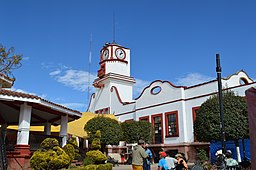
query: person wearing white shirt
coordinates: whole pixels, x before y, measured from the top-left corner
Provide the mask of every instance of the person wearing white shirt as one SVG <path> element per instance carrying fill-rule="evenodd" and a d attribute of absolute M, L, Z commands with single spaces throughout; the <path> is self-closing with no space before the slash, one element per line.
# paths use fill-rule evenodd
<path fill-rule="evenodd" d="M 177 160 L 175 158 L 171 157 L 169 153 L 167 153 L 167 157 L 165 157 L 166 163 L 167 161 L 168 169 L 168 170 L 172 170 L 175 169 L 175 165 L 177 162 Z"/>

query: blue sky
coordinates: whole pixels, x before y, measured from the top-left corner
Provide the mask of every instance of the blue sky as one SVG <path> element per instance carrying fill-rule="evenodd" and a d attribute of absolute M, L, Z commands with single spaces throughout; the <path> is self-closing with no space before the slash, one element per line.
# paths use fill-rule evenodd
<path fill-rule="evenodd" d="M 131 49 L 131 74 L 137 81 L 134 90 L 134 97 L 138 96 L 141 90 L 155 80 L 166 80 L 171 82 L 175 85 L 183 85 L 187 86 L 211 80 L 216 78 L 215 54 L 220 53 L 223 78 L 242 69 L 247 72 L 249 76 L 255 80 L 256 42 L 256 2 L 252 0 L 157 0 L 131 0 L 127 1 L 117 0 L 33 0 L 1 0 L 0 43 L 6 47 L 15 47 L 17 54 L 23 54 L 22 67 L 13 72 L 16 79 L 13 90 L 34 94 L 49 100 L 80 111 L 86 111 L 88 103 L 88 82 L 90 38 L 92 33 L 92 58 L 90 79 L 92 83 L 99 68 L 99 62 L 100 50 L 106 42 L 113 42 L 113 14 L 115 14 L 115 42 Z"/>

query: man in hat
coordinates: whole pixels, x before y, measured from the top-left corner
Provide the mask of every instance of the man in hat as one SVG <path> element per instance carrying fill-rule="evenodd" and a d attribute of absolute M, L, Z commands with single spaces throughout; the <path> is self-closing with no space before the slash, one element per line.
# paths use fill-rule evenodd
<path fill-rule="evenodd" d="M 162 151 L 163 152 L 159 152 L 160 159 L 158 165 L 158 170 L 168 170 L 168 166 L 166 160 L 165 159 L 166 155 L 167 157 L 166 152 Z"/>
<path fill-rule="evenodd" d="M 139 140 L 137 145 L 133 148 L 132 157 L 132 166 L 133 170 L 143 170 L 143 164 L 144 158 L 145 160 L 148 156 L 144 148 L 145 148 L 145 142 L 143 140 Z"/>
<path fill-rule="evenodd" d="M 238 164 L 238 162 L 234 159 L 232 158 L 232 154 L 231 150 L 227 150 L 226 153 L 226 158 L 225 162 L 226 160 L 226 165 L 229 166 L 237 166 Z"/>

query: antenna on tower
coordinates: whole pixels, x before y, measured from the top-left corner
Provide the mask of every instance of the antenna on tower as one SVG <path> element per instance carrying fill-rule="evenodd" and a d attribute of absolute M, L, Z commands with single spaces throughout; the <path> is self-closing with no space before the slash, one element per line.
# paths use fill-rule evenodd
<path fill-rule="evenodd" d="M 115 12 L 113 12 L 113 43 L 115 43 L 115 35 L 116 37 L 115 33 L 116 35 L 115 26 Z"/>
<path fill-rule="evenodd" d="M 88 57 L 89 61 L 88 76 L 88 102 L 89 104 L 90 96 L 90 69 L 91 65 L 92 51 L 92 32 L 90 36 L 90 40 L 89 55 L 89 59 Z"/>

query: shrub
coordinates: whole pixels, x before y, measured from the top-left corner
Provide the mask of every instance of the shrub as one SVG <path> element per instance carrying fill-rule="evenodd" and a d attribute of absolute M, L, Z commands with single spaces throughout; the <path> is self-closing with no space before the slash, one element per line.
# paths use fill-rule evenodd
<path fill-rule="evenodd" d="M 78 148 L 78 144 L 75 137 L 71 137 L 68 141 L 68 144 L 70 144 L 74 146 L 77 146 Z"/>
<path fill-rule="evenodd" d="M 56 141 L 58 142 L 55 138 L 55 140 L 51 140 L 50 138 L 46 138 L 41 144 L 41 145 L 43 148 L 44 149 L 40 149 L 34 152 L 30 160 L 30 165 L 32 169 L 37 170 L 41 170 L 45 169 L 50 170 L 54 170 L 63 168 L 67 168 L 69 165 L 70 159 L 63 149 L 58 146 L 56 146 Z"/>
<path fill-rule="evenodd" d="M 53 138 L 48 138 L 44 139 L 44 140 L 40 145 L 42 148 L 47 150 L 51 149 L 56 146 L 59 146 L 59 143 L 57 139 Z"/>
<path fill-rule="evenodd" d="M 71 137 L 68 141 L 68 144 L 70 144 L 74 147 L 75 151 L 75 155 L 74 159 L 77 160 L 82 160 L 83 159 L 79 150 L 78 144 L 75 137 Z"/>
<path fill-rule="evenodd" d="M 86 156 L 92 158 L 92 159 L 95 164 L 99 164 L 104 163 L 107 159 L 106 155 L 104 155 L 101 151 L 97 150 L 90 150 L 92 151 L 88 151 L 86 154 Z"/>
<path fill-rule="evenodd" d="M 70 158 L 70 163 L 68 164 L 71 164 L 75 157 L 75 150 L 73 146 L 74 145 L 68 144 L 64 146 L 63 149 L 64 150 L 67 155 L 68 153 L 68 155 Z"/>
<path fill-rule="evenodd" d="M 84 170 L 97 170 L 97 165 L 88 165 L 84 167 Z"/>
<path fill-rule="evenodd" d="M 100 139 L 96 138 L 92 141 L 91 147 L 89 147 L 93 150 L 97 150 L 101 149 L 101 144 Z"/>
<path fill-rule="evenodd" d="M 112 170 L 113 165 L 110 163 L 106 163 L 108 164 L 100 164 L 97 166 L 97 170 Z"/>
<path fill-rule="evenodd" d="M 85 157 L 84 161 L 83 159 L 83 164 L 84 166 L 92 164 L 94 164 L 94 162 L 93 158 L 89 157 Z"/>
<path fill-rule="evenodd" d="M 204 162 L 208 160 L 207 152 L 203 149 L 199 149 L 197 153 L 197 158 L 202 162 Z"/>

